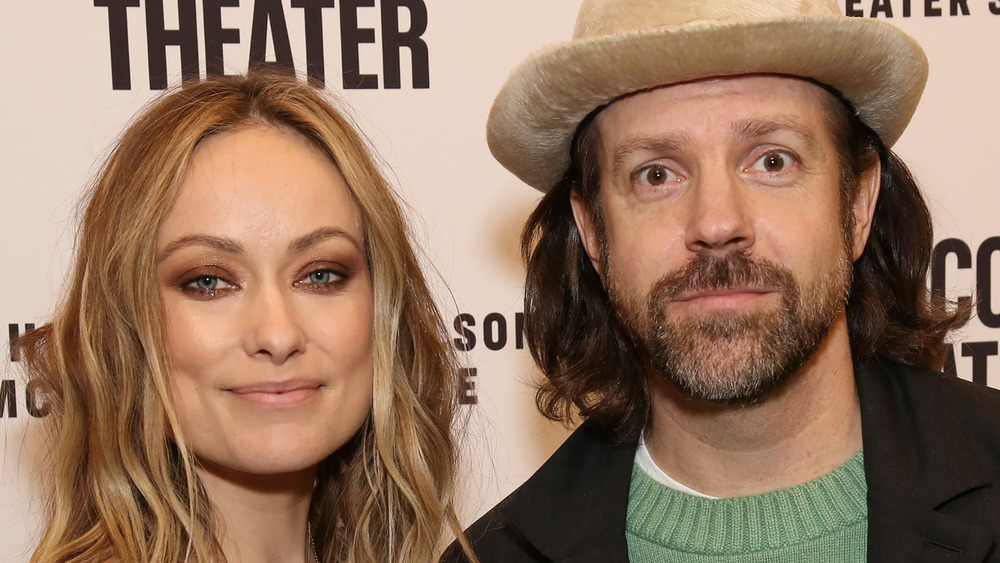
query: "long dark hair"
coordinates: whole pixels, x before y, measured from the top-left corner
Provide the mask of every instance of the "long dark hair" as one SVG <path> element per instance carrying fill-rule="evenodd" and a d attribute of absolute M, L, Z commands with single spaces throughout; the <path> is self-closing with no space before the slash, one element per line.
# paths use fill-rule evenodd
<path fill-rule="evenodd" d="M 598 196 L 600 171 L 597 157 L 601 141 L 593 120 L 600 108 L 581 123 L 572 146 L 571 163 L 563 178 L 543 197 L 522 231 L 521 250 L 527 264 L 524 311 L 526 339 L 530 352 L 545 377 L 535 396 L 539 410 L 547 417 L 569 423 L 578 413 L 621 441 L 635 440 L 648 417 L 649 401 L 645 378 L 646 363 L 628 331 L 619 321 L 602 282 L 583 247 L 570 207 L 570 193 L 576 191 L 586 203 L 597 230 L 604 229 Z M 876 357 L 921 369 L 940 370 L 947 351 L 944 336 L 968 322 L 970 307 L 966 303 L 953 308 L 948 301 L 929 292 L 925 282 L 933 245 L 932 220 L 922 195 L 908 168 L 847 105 L 831 98 L 828 115 L 841 169 L 841 204 L 845 230 L 854 214 L 847 212 L 857 190 L 859 176 L 877 161 L 881 164 L 881 189 L 867 246 L 855 264 L 846 312 L 853 359 L 856 367 Z"/>

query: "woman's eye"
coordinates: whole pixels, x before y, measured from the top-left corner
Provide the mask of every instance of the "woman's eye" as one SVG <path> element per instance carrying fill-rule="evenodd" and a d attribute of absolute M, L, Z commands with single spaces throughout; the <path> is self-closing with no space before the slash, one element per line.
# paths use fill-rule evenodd
<path fill-rule="evenodd" d="M 343 276 L 341 276 L 332 270 L 325 269 L 310 272 L 302 281 L 310 284 L 323 285 L 329 284 L 337 281 Z"/>
<path fill-rule="evenodd" d="M 752 164 L 752 169 L 765 172 L 779 172 L 784 170 L 791 165 L 793 160 L 791 156 L 781 152 L 769 152 L 758 159 Z"/>
<path fill-rule="evenodd" d="M 207 275 L 202 275 L 188 282 L 187 287 L 203 291 L 214 291 L 230 287 L 230 285 L 217 276 Z"/>
<path fill-rule="evenodd" d="M 659 164 L 652 164 L 639 169 L 636 175 L 637 180 L 640 184 L 654 187 L 663 185 L 669 182 L 677 180 L 677 176 L 670 169 L 663 165 Z"/>

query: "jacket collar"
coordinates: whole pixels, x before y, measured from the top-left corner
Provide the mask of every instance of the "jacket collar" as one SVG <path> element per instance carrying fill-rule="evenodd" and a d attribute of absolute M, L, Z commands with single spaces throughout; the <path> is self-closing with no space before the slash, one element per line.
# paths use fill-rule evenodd
<path fill-rule="evenodd" d="M 948 555 L 948 561 L 984 561 L 994 545 L 991 532 L 966 520 L 948 516 L 948 505 L 991 485 L 993 479 L 982 459 L 972 453 L 978 450 L 969 433 L 969 423 L 963 420 L 963 413 L 970 405 L 955 401 L 955 383 L 966 384 L 948 380 L 941 374 L 918 374 L 900 365 L 874 362 L 856 371 L 856 379 L 861 411 L 866 477 L 869 490 L 869 561 L 923 560 Z"/>
<path fill-rule="evenodd" d="M 625 536 L 625 524 L 631 475 L 636 446 L 635 442 L 611 446 L 589 423 L 584 423 L 520 489 L 503 508 L 504 513 L 528 542 L 545 556 L 554 561 L 579 563 L 590 562 L 627 562 L 627 544 Z"/>

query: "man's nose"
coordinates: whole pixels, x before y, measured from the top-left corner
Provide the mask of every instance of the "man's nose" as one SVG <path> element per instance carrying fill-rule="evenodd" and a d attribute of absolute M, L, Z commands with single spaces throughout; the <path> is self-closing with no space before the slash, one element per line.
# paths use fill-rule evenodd
<path fill-rule="evenodd" d="M 688 249 L 693 252 L 715 251 L 723 253 L 735 250 L 746 249 L 753 245 L 755 234 L 748 188 L 740 179 L 737 173 L 724 169 L 720 166 L 699 175 L 684 196 L 686 207 L 685 243 Z"/>
<path fill-rule="evenodd" d="M 289 297 L 275 287 L 260 288 L 249 296 L 245 315 L 244 350 L 248 355 L 265 359 L 275 364 L 282 364 L 292 357 L 304 351 L 305 337 L 298 315 Z"/>

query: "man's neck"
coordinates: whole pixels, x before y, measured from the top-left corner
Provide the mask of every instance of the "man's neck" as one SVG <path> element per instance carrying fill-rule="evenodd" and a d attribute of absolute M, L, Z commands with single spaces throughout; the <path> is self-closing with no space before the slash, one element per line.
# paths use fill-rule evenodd
<path fill-rule="evenodd" d="M 845 317 L 843 313 L 834 324 L 821 346 L 805 365 L 777 390 L 749 406 L 725 405 L 689 398 L 657 374 L 649 375 L 652 406 L 651 419 L 645 431 L 645 440 L 652 458 L 657 465 L 679 482 L 710 496 L 723 497 L 747 496 L 798 485 L 831 471 L 862 448 L 861 423 Z"/>

